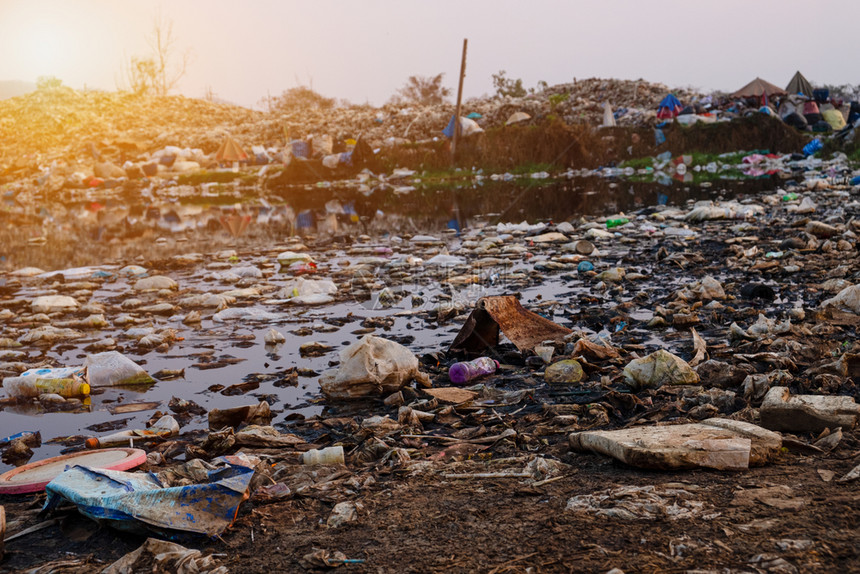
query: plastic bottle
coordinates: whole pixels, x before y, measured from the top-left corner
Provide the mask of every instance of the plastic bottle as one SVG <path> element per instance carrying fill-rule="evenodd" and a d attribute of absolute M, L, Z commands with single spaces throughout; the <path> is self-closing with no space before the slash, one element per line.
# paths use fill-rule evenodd
<path fill-rule="evenodd" d="M 822 149 L 823 145 L 820 139 L 817 138 L 812 140 L 803 147 L 803 153 L 806 157 L 812 155 L 818 151 Z"/>
<path fill-rule="evenodd" d="M 623 218 L 609 219 L 606 222 L 607 229 L 608 229 L 624 225 L 629 223 L 629 219 L 621 217 Z"/>
<path fill-rule="evenodd" d="M 479 377 L 491 374 L 495 372 L 499 365 L 497 361 L 488 357 L 482 357 L 471 361 L 454 363 L 449 369 L 449 377 L 452 383 L 459 384 L 463 384 Z"/>
<path fill-rule="evenodd" d="M 0 439 L 0 447 L 10 444 L 12 441 L 21 439 L 28 444 L 34 443 L 41 444 L 41 436 L 40 431 L 23 431 Z"/>
<path fill-rule="evenodd" d="M 796 193 L 791 192 L 784 195 L 783 194 L 782 200 L 787 202 L 796 200 L 800 196 Z"/>
<path fill-rule="evenodd" d="M 316 449 L 308 451 L 302 454 L 301 459 L 303 465 L 325 465 L 344 464 L 344 454 L 342 445 L 320 449 Z"/>
<path fill-rule="evenodd" d="M 66 398 L 90 395 L 90 385 L 81 379 L 76 378 L 72 379 L 66 378 L 59 379 L 39 378 L 31 376 L 20 376 L 3 378 L 3 388 L 10 397 L 23 398 L 34 398 L 44 394 L 57 394 Z"/>
<path fill-rule="evenodd" d="M 91 437 L 85 440 L 86 447 L 91 449 L 113 447 L 122 445 L 126 446 L 135 441 L 147 441 L 177 435 L 180 429 L 179 425 L 173 417 L 168 414 L 161 418 L 149 429 L 135 429 L 122 431 L 101 437 Z"/>

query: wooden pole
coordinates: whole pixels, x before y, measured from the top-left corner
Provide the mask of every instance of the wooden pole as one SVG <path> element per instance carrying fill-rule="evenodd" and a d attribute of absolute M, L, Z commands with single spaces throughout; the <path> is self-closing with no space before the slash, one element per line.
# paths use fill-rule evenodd
<path fill-rule="evenodd" d="M 457 97 L 454 120 L 454 132 L 452 140 L 451 153 L 453 162 L 455 158 L 456 149 L 461 130 L 460 119 L 463 84 L 465 73 L 467 46 L 468 40 L 464 38 L 458 90 Z"/>

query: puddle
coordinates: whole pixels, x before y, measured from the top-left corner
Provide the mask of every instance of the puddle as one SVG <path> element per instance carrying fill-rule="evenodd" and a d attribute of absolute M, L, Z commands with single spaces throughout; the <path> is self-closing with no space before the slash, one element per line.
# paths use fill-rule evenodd
<path fill-rule="evenodd" d="M 0 420 L 0 437 L 26 430 L 41 431 L 43 440 L 96 433 L 91 429 L 110 428 L 120 419 L 124 428 L 142 428 L 158 409 L 165 413 L 172 397 L 194 401 L 209 411 L 267 401 L 272 407 L 276 427 L 297 414 L 309 416 L 322 413 L 317 376 L 299 376 L 297 386 L 281 386 L 286 373 L 297 367 L 302 373 L 320 373 L 331 367 L 339 351 L 367 332 L 405 340 L 417 356 L 447 348 L 478 296 L 518 292 L 524 305 L 536 308 L 559 324 L 610 337 L 620 326 L 606 321 L 606 312 L 618 302 L 592 293 L 589 285 L 552 271 L 539 282 L 528 279 L 535 263 L 553 263 L 552 248 L 526 262 L 516 251 L 488 268 L 472 269 L 480 283 L 440 287 L 440 280 L 461 275 L 463 270 L 440 272 L 430 267 L 418 276 L 383 265 L 394 249 L 394 257 L 435 252 L 443 245 L 455 252 L 462 242 L 450 228 L 456 219 L 465 227 L 504 222 L 574 220 L 581 215 L 614 213 L 660 203 L 674 205 L 719 196 L 714 190 L 639 183 L 610 184 L 606 179 L 594 178 L 520 187 L 501 181 L 466 189 L 421 189 L 404 196 L 376 192 L 369 199 L 353 190 L 322 189 L 295 199 L 293 206 L 241 208 L 243 213 L 255 214 L 247 232 L 234 238 L 220 222 L 221 215 L 232 213 L 216 206 L 185 208 L 178 201 L 169 209 L 128 209 L 110 201 L 93 213 L 91 204 L 67 204 L 63 219 L 55 219 L 48 244 L 38 247 L 27 245 L 6 251 L 7 265 L 17 268 L 32 265 L 54 270 L 98 264 L 63 283 L 87 282 L 95 270 L 110 275 L 89 292 L 83 288 L 81 300 L 105 304 L 109 328 L 89 332 L 84 339 L 56 345 L 42 355 L 33 347 L 24 347 L 28 364 L 44 361 L 57 365 L 80 365 L 88 353 L 83 348 L 110 337 L 117 341 L 117 349 L 152 373 L 185 369 L 183 376 L 138 389 L 110 388 L 93 395 L 81 412 L 43 412 L 27 406 L 4 407 Z M 179 282 L 183 293 L 218 293 L 255 284 L 254 279 L 227 284 L 215 274 L 241 266 L 253 266 L 266 271 L 265 281 L 277 288 L 293 276 L 275 272 L 274 252 L 289 239 L 290 228 L 310 210 L 317 210 L 307 231 L 331 231 L 354 238 L 367 229 L 378 237 L 399 233 L 434 233 L 444 241 L 422 247 L 389 241 L 342 241 L 327 249 L 325 241 L 318 241 L 312 255 L 324 266 L 319 278 L 339 276 L 361 266 L 374 286 L 370 299 L 360 289 L 336 303 L 316 308 L 268 304 L 252 299 L 239 299 L 234 306 L 275 314 L 276 319 L 257 322 L 246 320 L 215 322 L 209 309 L 197 327 L 183 325 L 184 307 L 165 316 L 154 314 L 140 325 L 114 326 L 117 315 L 135 310 L 120 308 L 129 297 L 139 297 L 145 305 L 160 302 L 157 296 L 132 292 L 133 280 L 116 276 L 120 267 L 143 255 L 142 263 L 160 259 L 159 269 Z M 141 350 L 131 328 L 149 327 L 174 329 L 183 337 L 165 350 Z M 17 287 L 0 277 L 0 295 L 29 299 L 64 286 L 54 278 Z M 426 312 L 447 301 L 460 304 L 461 313 L 438 325 Z M 668 333 L 633 332 L 645 346 L 673 345 L 671 328 Z M 334 349 L 318 357 L 302 356 L 300 346 L 313 340 Z M 170 266 L 171 256 L 195 252 L 207 254 L 196 264 Z M 276 348 L 268 347 L 262 339 L 271 326 L 287 336 L 287 341 Z M 628 320 L 643 325 L 655 315 L 632 302 Z M 721 196 L 753 194 L 765 183 L 736 184 Z M 58 455 L 66 447 L 44 441 L 32 460 Z M 222 394 L 223 388 L 259 380 L 259 385 L 244 394 Z M 677 273 L 662 287 L 668 290 L 692 280 L 692 273 Z M 384 286 L 401 298 L 385 309 L 379 296 Z M 206 427 L 208 418 L 202 414 L 183 426 L 183 432 Z M 611 258 L 631 258 L 628 247 L 615 241 Z M 147 402 L 156 403 L 136 412 L 115 412 L 119 406 Z M 138 237 L 112 237 L 117 228 L 146 230 Z M 213 256 L 222 247 L 237 250 L 231 263 Z M 364 319 L 379 317 L 394 321 L 370 330 Z M 354 220 L 352 212 L 375 214 L 369 219 Z M 24 225 L 17 228 L 24 239 L 33 230 Z M 319 216 L 334 209 L 336 199 L 341 211 Z M 164 245 L 154 244 L 156 237 L 165 237 Z"/>

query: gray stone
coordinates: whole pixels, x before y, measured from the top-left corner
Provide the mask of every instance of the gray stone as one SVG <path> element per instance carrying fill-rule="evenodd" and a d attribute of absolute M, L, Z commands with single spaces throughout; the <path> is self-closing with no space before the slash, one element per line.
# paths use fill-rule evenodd
<path fill-rule="evenodd" d="M 853 428 L 860 416 L 860 405 L 856 404 L 852 397 L 844 396 L 792 395 L 787 387 L 772 387 L 764 399 L 760 411 L 761 423 L 764 427 L 773 430 L 797 432 L 819 432 L 827 428 L 842 427 L 846 429 Z"/>
<path fill-rule="evenodd" d="M 570 434 L 569 441 L 571 448 L 578 451 L 591 451 L 610 456 L 631 466 L 661 470 L 703 468 L 726 470 L 746 469 L 751 465 L 763 465 L 779 453 L 783 442 L 780 435 L 749 423 L 727 419 L 713 418 L 698 423 L 675 425 L 636 427 L 612 431 L 588 431 Z"/>

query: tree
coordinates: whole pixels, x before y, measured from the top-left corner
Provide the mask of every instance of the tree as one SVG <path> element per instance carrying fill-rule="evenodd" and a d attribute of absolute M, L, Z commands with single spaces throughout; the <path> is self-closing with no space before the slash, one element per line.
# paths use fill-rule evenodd
<path fill-rule="evenodd" d="M 496 74 L 492 74 L 493 84 L 496 90 L 496 96 L 501 97 L 524 97 L 527 93 L 526 89 L 523 86 L 522 79 L 511 79 L 506 77 L 506 70 L 501 70 Z"/>
<path fill-rule="evenodd" d="M 156 69 L 156 64 L 154 59 L 134 56 L 130 60 L 127 71 L 127 78 L 130 89 L 136 94 L 141 95 L 146 95 L 155 93 Z"/>
<path fill-rule="evenodd" d="M 155 64 L 154 88 L 157 95 L 164 96 L 174 89 L 186 72 L 191 53 L 187 50 L 176 56 L 176 39 L 173 34 L 173 20 L 166 20 L 159 16 L 153 21 L 153 29 L 147 41 L 152 51 Z"/>
<path fill-rule="evenodd" d="M 397 103 L 404 102 L 423 105 L 431 105 L 442 104 L 446 102 L 446 98 L 450 95 L 452 89 L 442 86 L 444 72 L 432 77 L 418 76 L 410 76 L 404 86 L 398 90 L 397 94 L 391 98 L 392 103 Z"/>
<path fill-rule="evenodd" d="M 332 109 L 336 104 L 335 98 L 327 98 L 316 92 L 312 88 L 304 86 L 296 86 L 285 91 L 279 96 L 272 98 L 268 98 L 268 106 L 270 110 L 283 110 L 317 108 L 323 110 Z"/>
<path fill-rule="evenodd" d="M 177 52 L 177 40 L 173 32 L 173 21 L 163 18 L 159 15 L 154 18 L 152 31 L 146 40 L 152 52 L 147 57 L 132 56 L 125 67 L 126 80 L 131 90 L 139 95 L 151 95 L 166 96 L 176 87 L 185 74 L 191 57 L 190 51 Z"/>
<path fill-rule="evenodd" d="M 48 91 L 56 89 L 62 86 L 62 80 L 53 76 L 39 76 L 36 81 L 36 86 L 37 90 L 42 91 Z"/>

